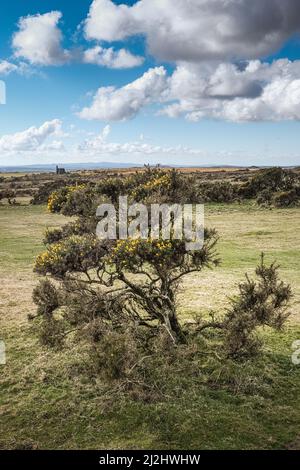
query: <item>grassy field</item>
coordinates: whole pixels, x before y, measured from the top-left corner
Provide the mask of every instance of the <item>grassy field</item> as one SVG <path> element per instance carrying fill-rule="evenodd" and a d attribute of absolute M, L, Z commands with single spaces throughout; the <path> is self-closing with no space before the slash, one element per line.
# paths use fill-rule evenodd
<path fill-rule="evenodd" d="M 216 227 L 220 235 L 219 250 L 223 265 L 215 270 L 192 276 L 186 281 L 179 295 L 181 318 L 189 318 L 197 311 L 209 312 L 212 308 L 223 312 L 230 296 L 236 292 L 238 282 L 243 278 L 245 271 L 252 273 L 263 250 L 270 261 L 276 259 L 281 266 L 281 277 L 292 285 L 294 296 L 291 308 L 292 316 L 287 330 L 279 334 L 264 332 L 266 343 L 264 354 L 253 363 L 245 364 L 244 380 L 247 374 L 248 387 L 243 386 L 239 392 L 227 387 L 214 388 L 206 386 L 205 377 L 200 375 L 193 383 L 181 379 L 180 372 L 170 380 L 167 400 L 147 403 L 125 397 L 114 400 L 116 390 L 105 387 L 100 380 L 92 379 L 86 371 L 88 358 L 84 350 L 53 351 L 40 346 L 33 324 L 27 321 L 27 315 L 35 310 L 31 300 L 32 289 L 38 280 L 32 271 L 35 256 L 41 251 L 43 232 L 47 226 L 58 226 L 64 222 L 64 217 L 47 214 L 44 206 L 0 206 L 0 340 L 4 340 L 7 348 L 7 364 L 0 367 L 0 448 L 102 448 L 213 449 L 300 448 L 300 367 L 291 363 L 292 342 L 300 338 L 300 209 L 275 210 L 259 209 L 254 205 L 227 205 L 211 205 L 206 208 L 206 225 Z M 226 374 L 225 367 L 218 374 Z"/>

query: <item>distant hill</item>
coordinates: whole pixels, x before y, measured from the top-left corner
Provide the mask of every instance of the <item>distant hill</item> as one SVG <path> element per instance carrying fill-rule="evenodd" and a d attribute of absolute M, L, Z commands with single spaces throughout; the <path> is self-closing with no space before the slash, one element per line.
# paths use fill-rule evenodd
<path fill-rule="evenodd" d="M 96 169 L 123 168 L 142 167 L 142 164 L 130 163 L 122 163 L 118 162 L 114 163 L 110 162 L 101 162 L 99 163 L 58 163 L 58 166 L 64 168 L 68 170 L 82 170 L 84 169 L 89 170 Z M 18 172 L 55 172 L 57 163 L 53 164 L 39 164 L 31 165 L 9 166 L 0 166 L 0 172 L 7 172 L 11 173 Z"/>
<path fill-rule="evenodd" d="M 58 163 L 59 167 L 64 168 L 71 171 L 78 170 L 110 169 L 142 168 L 145 164 L 117 162 L 103 162 L 95 163 L 90 162 L 86 163 Z M 45 164 L 6 166 L 0 166 L 0 173 L 14 173 L 18 172 L 23 173 L 46 172 L 55 172 L 57 163 Z M 247 168 L 251 169 L 268 168 L 265 166 L 251 166 L 249 167 L 241 165 L 224 165 L 210 164 L 188 165 L 167 165 L 159 164 L 163 168 L 172 168 L 170 167 L 179 168 L 214 168 L 227 169 L 234 168 L 239 169 Z M 155 166 L 154 164 L 150 166 Z"/>
<path fill-rule="evenodd" d="M 138 168 L 142 168 L 144 164 L 133 163 L 111 162 L 103 162 L 95 163 L 89 162 L 87 163 L 58 163 L 58 166 L 66 169 L 67 170 L 82 170 L 105 169 L 109 169 Z M 35 172 L 55 172 L 57 163 L 51 164 L 39 164 L 31 165 L 9 166 L 0 166 L 0 172 L 7 173 L 24 172 L 28 173 Z M 205 165 L 159 165 L 163 168 L 174 167 L 178 168 L 182 167 L 193 168 L 211 168 L 215 167 L 220 168 L 237 168 L 237 165 L 211 165 L 207 164 Z"/>

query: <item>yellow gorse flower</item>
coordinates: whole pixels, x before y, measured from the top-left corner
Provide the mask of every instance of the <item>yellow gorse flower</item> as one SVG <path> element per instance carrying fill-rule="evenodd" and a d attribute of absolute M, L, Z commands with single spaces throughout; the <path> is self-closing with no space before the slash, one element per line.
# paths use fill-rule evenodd
<path fill-rule="evenodd" d="M 141 192 L 145 191 L 148 192 L 156 189 L 160 187 L 166 188 L 168 189 L 169 188 L 171 183 L 171 179 L 169 174 L 166 174 L 159 177 L 154 178 L 141 185 L 132 192 L 132 196 L 134 197 L 138 196 Z"/>
<path fill-rule="evenodd" d="M 47 208 L 49 212 L 55 212 L 55 209 L 62 195 L 61 195 L 60 191 L 55 191 L 50 194 L 48 201 Z M 76 191 L 81 190 L 86 188 L 86 184 L 77 184 L 79 185 L 68 186 L 65 188 L 67 192 L 67 194 L 65 194 L 65 198 L 66 198 L 71 194 Z"/>
<path fill-rule="evenodd" d="M 136 255 L 138 255 L 143 258 L 143 257 L 147 252 L 150 257 L 154 256 L 155 258 L 168 256 L 172 253 L 173 249 L 173 245 L 171 240 L 152 240 L 151 238 L 145 239 L 138 238 L 134 239 L 118 240 L 107 259 L 109 263 L 119 263 L 121 267 L 129 267 L 134 260 Z"/>
<path fill-rule="evenodd" d="M 58 263 L 63 260 L 66 254 L 71 253 L 75 254 L 80 259 L 84 259 L 91 251 L 97 247 L 98 241 L 97 239 L 87 239 L 78 235 L 73 235 L 67 239 L 53 244 L 49 246 L 48 250 L 40 254 L 36 259 L 35 265 L 37 269 L 47 268 L 47 266 L 52 266 Z"/>

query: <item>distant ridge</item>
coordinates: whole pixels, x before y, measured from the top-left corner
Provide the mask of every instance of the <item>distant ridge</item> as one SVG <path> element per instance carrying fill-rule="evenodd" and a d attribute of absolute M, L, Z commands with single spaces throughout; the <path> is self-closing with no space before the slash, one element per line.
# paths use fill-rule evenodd
<path fill-rule="evenodd" d="M 70 170 L 82 170 L 105 169 L 118 169 L 129 168 L 140 168 L 144 167 L 144 164 L 132 163 L 110 162 L 103 162 L 95 163 L 89 162 L 87 163 L 58 163 L 58 166 Z M 57 163 L 51 164 L 43 164 L 6 166 L 0 166 L 0 172 L 55 172 Z M 245 166 L 231 165 L 215 165 L 211 164 L 187 165 L 166 165 L 158 164 L 164 168 L 169 168 L 173 167 L 178 168 L 184 167 L 189 168 L 246 168 Z M 153 164 L 150 166 L 154 166 L 157 164 Z"/>
<path fill-rule="evenodd" d="M 0 166 L 0 173 L 31 172 L 56 172 L 56 165 L 64 168 L 68 170 L 86 170 L 109 169 L 139 168 L 143 168 L 145 164 L 133 163 L 109 162 L 103 162 L 95 163 L 90 162 L 86 163 L 62 163 L 44 164 L 4 166 Z M 248 169 L 270 168 L 270 166 L 255 166 L 231 165 L 209 164 L 187 165 L 169 165 L 156 163 L 163 168 L 216 168 L 225 169 L 230 168 L 243 169 L 250 168 Z M 295 168 L 295 166 L 285 166 L 285 168 Z M 155 166 L 157 164 L 151 164 L 151 166 Z"/>
<path fill-rule="evenodd" d="M 90 163 L 70 163 L 36 164 L 30 165 L 0 166 L 0 172 L 56 172 L 56 165 L 71 170 L 80 170 L 87 169 L 85 170 L 99 169 L 122 168 L 143 167 L 143 164 L 129 163 L 122 163 L 118 162 L 116 163 L 110 162 L 106 162 L 94 163 L 88 162 Z"/>

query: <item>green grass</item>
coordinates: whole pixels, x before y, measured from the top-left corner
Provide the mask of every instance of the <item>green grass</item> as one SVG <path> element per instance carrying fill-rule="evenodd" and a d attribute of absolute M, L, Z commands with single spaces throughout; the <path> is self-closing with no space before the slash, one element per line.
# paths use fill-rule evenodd
<path fill-rule="evenodd" d="M 252 204 L 247 203 L 242 205 L 237 204 L 223 205 L 206 205 L 205 210 L 205 220 L 206 226 L 216 228 L 220 237 L 218 248 L 222 262 L 220 267 L 212 271 L 204 271 L 198 275 L 194 275 L 185 281 L 184 288 L 179 299 L 183 314 L 189 316 L 195 311 L 200 309 L 207 313 L 210 309 L 222 310 L 228 302 L 227 297 L 236 293 L 238 284 L 243 278 L 246 271 L 251 275 L 259 261 L 261 252 L 265 253 L 267 262 L 276 261 L 280 266 L 280 273 L 283 279 L 291 284 L 294 295 L 292 306 L 293 319 L 300 322 L 300 255 L 299 251 L 300 245 L 300 209 L 278 209 L 274 210 L 260 209 Z"/>
<path fill-rule="evenodd" d="M 54 216 L 46 212 L 45 207 L 24 205 L 20 206 L 16 206 L 0 205 L 0 266 L 10 271 L 17 268 L 24 269 L 32 269 L 35 257 L 43 248 L 42 240 L 44 232 L 47 226 L 55 226 L 65 222 L 65 218 L 61 216 Z"/>
<path fill-rule="evenodd" d="M 249 205 L 212 205 L 207 208 L 207 224 L 216 227 L 220 234 L 219 252 L 223 262 L 220 268 L 190 277 L 186 282 L 179 298 L 181 315 L 187 317 L 199 310 L 205 312 L 211 309 L 224 310 L 227 296 L 236 292 L 236 286 L 246 270 L 253 271 L 261 251 L 266 252 L 268 260 L 275 259 L 281 264 L 281 277 L 292 284 L 295 295 L 292 306 L 293 316 L 287 330 L 279 334 L 264 331 L 266 342 L 263 355 L 240 366 L 227 363 L 219 364 L 215 371 L 209 361 L 203 363 L 196 377 L 182 372 L 174 365 L 173 375 L 160 378 L 164 391 L 164 398 L 149 403 L 138 401 L 117 392 L 115 384 L 110 387 L 89 375 L 87 354 L 83 346 L 62 351 L 49 350 L 40 346 L 33 325 L 27 321 L 27 315 L 34 310 L 31 299 L 32 289 L 37 280 L 32 272 L 33 260 L 42 248 L 41 240 L 45 227 L 60 225 L 64 218 L 47 214 L 43 206 L 0 206 L 0 338 L 5 340 L 7 351 L 7 365 L 0 367 L 0 448 L 22 447 L 68 449 L 73 448 L 216 449 L 273 449 L 286 448 L 299 440 L 300 404 L 300 367 L 291 363 L 291 343 L 300 337 L 300 293 L 299 289 L 300 269 L 300 210 L 261 210 Z M 215 376 L 218 387 L 206 384 Z"/>

